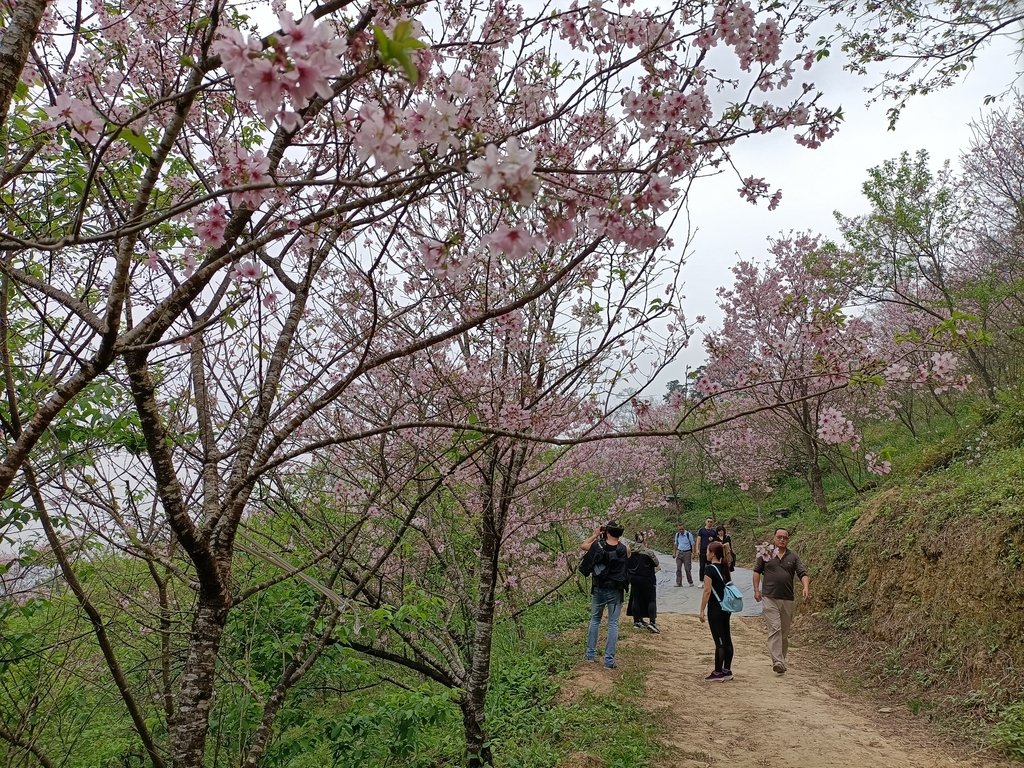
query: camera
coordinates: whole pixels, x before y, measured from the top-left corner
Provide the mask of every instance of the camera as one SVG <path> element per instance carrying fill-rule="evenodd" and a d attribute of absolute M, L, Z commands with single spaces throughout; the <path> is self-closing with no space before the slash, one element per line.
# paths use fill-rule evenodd
<path fill-rule="evenodd" d="M 601 539 L 605 539 L 607 535 L 607 525 L 601 525 L 599 529 Z"/>

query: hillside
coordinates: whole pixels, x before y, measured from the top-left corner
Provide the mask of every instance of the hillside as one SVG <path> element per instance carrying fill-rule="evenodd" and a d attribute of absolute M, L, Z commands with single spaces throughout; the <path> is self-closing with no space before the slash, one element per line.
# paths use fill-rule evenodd
<path fill-rule="evenodd" d="M 1007 397 L 1000 407 L 964 404 L 956 418 L 934 423 L 913 439 L 897 424 L 877 424 L 872 427 L 872 444 L 890 445 L 896 458 L 894 473 L 876 485 L 866 482 L 859 493 L 835 475 L 826 478 L 829 513 L 816 511 L 804 484 L 797 478 L 780 478 L 773 493 L 756 503 L 734 490 L 697 487 L 689 494 L 686 519 L 699 520 L 707 514 L 729 524 L 741 560 L 752 560 L 754 543 L 767 539 L 775 525 L 785 524 L 794 535 L 794 545 L 813 574 L 813 599 L 800 615 L 814 617 L 817 642 L 832 647 L 840 658 L 850 659 L 846 685 L 880 691 L 915 714 L 937 719 L 970 740 L 994 744 L 1010 756 L 1024 759 L 1024 583 L 1020 571 L 1024 561 L 1024 408 L 1017 399 Z"/>

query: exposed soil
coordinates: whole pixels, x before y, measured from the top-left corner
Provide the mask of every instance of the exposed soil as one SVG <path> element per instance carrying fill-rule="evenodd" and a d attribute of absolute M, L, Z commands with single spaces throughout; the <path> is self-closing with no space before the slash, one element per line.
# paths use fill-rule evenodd
<path fill-rule="evenodd" d="M 581 663 L 572 687 L 608 692 L 623 669 L 643 667 L 647 672 L 646 703 L 666 724 L 664 739 L 668 755 L 657 768 L 842 768 L 869 766 L 873 768 L 1001 768 L 1009 765 L 990 754 L 969 754 L 963 747 L 946 742 L 922 718 L 864 695 L 841 692 L 830 682 L 840 671 L 826 655 L 800 645 L 799 619 L 789 654 L 790 668 L 783 676 L 771 671 L 762 619 L 733 617 L 732 632 L 736 652 L 733 664 L 734 681 L 707 684 L 703 679 L 713 668 L 713 643 L 708 628 L 692 615 L 660 614 L 661 635 L 638 631 L 625 621 L 620 636 L 619 671 L 604 670 L 600 664 Z M 575 755 L 578 765 L 602 766 L 599 757 Z M 599 657 L 604 643 L 603 633 L 598 648 Z"/>

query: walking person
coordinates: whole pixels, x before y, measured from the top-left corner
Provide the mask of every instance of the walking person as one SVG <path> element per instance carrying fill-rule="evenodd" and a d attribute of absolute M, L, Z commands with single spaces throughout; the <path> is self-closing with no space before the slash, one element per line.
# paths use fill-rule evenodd
<path fill-rule="evenodd" d="M 734 547 L 733 549 L 731 538 L 728 534 L 724 525 L 718 525 L 716 528 L 716 539 L 725 545 L 725 558 L 729 565 L 731 570 L 735 570 L 736 564 L 736 557 Z"/>
<path fill-rule="evenodd" d="M 619 541 L 624 529 L 615 521 L 610 521 L 605 525 L 597 528 L 590 537 L 581 543 L 580 548 L 592 562 L 592 605 L 585 660 L 595 661 L 597 643 L 602 616 L 607 608 L 608 621 L 604 660 L 604 668 L 616 669 L 615 654 L 619 630 L 619 622 L 625 589 L 627 585 L 626 566 L 630 553 L 629 547 Z"/>
<path fill-rule="evenodd" d="M 693 586 L 692 569 L 692 558 L 695 541 L 693 534 L 686 529 L 685 522 L 679 522 L 674 537 L 673 554 L 676 564 L 676 586 L 681 588 L 684 569 L 689 586 Z"/>
<path fill-rule="evenodd" d="M 731 669 L 734 652 L 731 636 L 730 619 L 732 614 L 722 608 L 721 601 L 730 578 L 731 569 L 726 558 L 725 547 L 722 542 L 714 541 L 708 547 L 709 561 L 706 568 L 700 612 L 701 623 L 707 622 L 715 644 L 715 668 L 704 680 L 710 682 L 721 682 L 730 680 L 734 677 Z"/>
<path fill-rule="evenodd" d="M 646 630 L 655 633 L 660 633 L 657 623 L 656 572 L 660 568 L 657 554 L 647 546 L 647 536 L 641 532 L 636 534 L 631 550 L 631 554 L 627 563 L 627 573 L 630 594 L 626 613 L 634 619 L 634 628 Z M 648 624 L 644 619 L 650 619 Z"/>
<path fill-rule="evenodd" d="M 710 544 L 715 540 L 717 535 L 714 525 L 713 518 L 709 517 L 705 520 L 704 526 L 697 531 L 697 535 L 699 540 L 699 579 L 702 584 L 704 582 L 706 565 L 707 565 L 707 551 Z"/>
<path fill-rule="evenodd" d="M 808 601 L 810 580 L 805 568 L 796 553 L 788 549 L 790 534 L 786 528 L 777 528 L 773 538 L 774 554 L 758 557 L 753 568 L 753 588 L 755 601 L 763 602 L 763 613 L 768 631 L 767 643 L 772 662 L 773 671 L 779 674 L 785 673 L 787 669 L 787 657 L 790 629 L 794 613 L 794 576 L 802 582 L 802 596 L 804 601 Z"/>

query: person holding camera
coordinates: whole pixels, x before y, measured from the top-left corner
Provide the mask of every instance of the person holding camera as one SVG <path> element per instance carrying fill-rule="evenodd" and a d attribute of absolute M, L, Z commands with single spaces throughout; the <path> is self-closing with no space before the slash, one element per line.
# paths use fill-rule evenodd
<path fill-rule="evenodd" d="M 604 668 L 616 669 L 615 654 L 619 630 L 619 621 L 627 583 L 626 566 L 631 553 L 629 547 L 619 540 L 624 530 L 617 521 L 609 521 L 606 525 L 596 528 L 591 536 L 581 543 L 580 549 L 587 553 L 584 559 L 589 568 L 592 579 L 592 604 L 585 659 L 592 662 L 596 660 L 596 650 L 601 620 L 607 608 L 608 622 L 604 661 Z"/>

